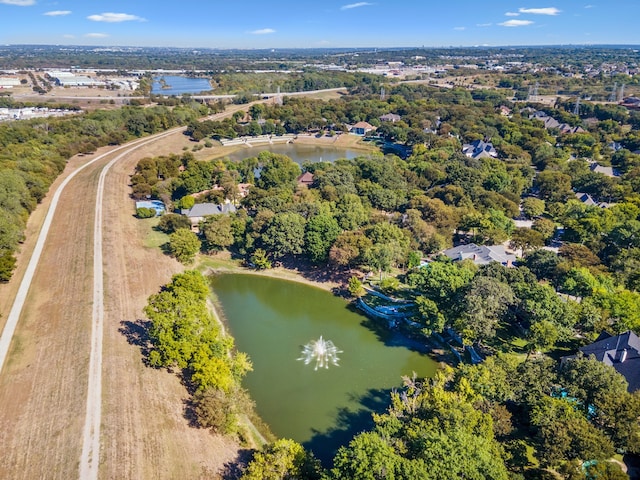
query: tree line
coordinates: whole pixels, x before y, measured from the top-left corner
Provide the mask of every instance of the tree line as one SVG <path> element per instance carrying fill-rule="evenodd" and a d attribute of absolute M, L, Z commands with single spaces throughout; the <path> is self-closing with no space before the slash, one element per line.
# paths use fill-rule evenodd
<path fill-rule="evenodd" d="M 0 281 L 9 281 L 15 265 L 14 253 L 24 238 L 23 232 L 29 215 L 47 193 L 50 185 L 63 170 L 68 159 L 79 153 L 93 153 L 97 148 L 107 145 L 116 145 L 141 136 L 157 132 L 179 125 L 184 125 L 204 113 L 202 105 L 196 103 L 172 108 L 156 106 L 145 108 L 127 107 L 117 110 L 101 110 L 60 118 L 43 118 L 5 122 L 0 125 Z M 15 104 L 3 100 L 5 105 L 10 106 Z"/>

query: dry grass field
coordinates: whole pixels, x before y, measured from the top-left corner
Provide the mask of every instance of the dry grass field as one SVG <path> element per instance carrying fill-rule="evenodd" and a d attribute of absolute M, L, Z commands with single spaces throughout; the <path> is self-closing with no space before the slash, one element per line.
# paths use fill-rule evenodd
<path fill-rule="evenodd" d="M 0 461 L 0 478 L 23 479 L 46 478 L 77 478 L 85 413 L 91 324 L 93 223 L 97 178 L 103 166 L 110 160 L 108 156 L 77 175 L 64 191 L 0 380 L 0 443 L 4 446 Z M 122 327 L 141 318 L 146 299 L 182 268 L 177 262 L 143 245 L 146 231 L 134 217 L 133 203 L 129 196 L 128 178 L 140 157 L 179 152 L 188 141 L 180 132 L 154 144 L 139 149 L 115 165 L 107 177 L 104 206 L 105 298 L 105 324 L 103 350 L 103 393 L 100 478 L 206 478 L 236 456 L 238 446 L 232 442 L 191 427 L 183 415 L 186 393 L 176 376 L 143 366 L 140 348 L 129 343 Z M 0 290 L 1 314 L 6 317 L 30 251 L 32 239 L 38 231 L 47 206 L 46 200 L 32 216 L 19 268 L 14 279 Z M 68 165 L 68 171 L 93 157 L 74 158 Z"/>

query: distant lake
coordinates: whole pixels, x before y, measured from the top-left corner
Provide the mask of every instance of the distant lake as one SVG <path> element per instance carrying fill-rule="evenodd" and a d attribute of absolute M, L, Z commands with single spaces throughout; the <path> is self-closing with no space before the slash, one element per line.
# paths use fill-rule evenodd
<path fill-rule="evenodd" d="M 261 151 L 268 151 L 274 153 L 286 155 L 294 161 L 299 164 L 306 162 L 333 162 L 339 159 L 352 159 L 361 156 L 369 156 L 372 152 L 335 147 L 324 145 L 315 145 L 291 143 L 289 144 L 268 144 L 260 145 L 235 151 L 224 156 L 233 161 L 240 161 L 245 158 L 257 156 Z"/>
<path fill-rule="evenodd" d="M 212 90 L 209 80 L 205 78 L 193 78 L 181 76 L 163 75 L 165 76 L 154 77 L 151 92 L 152 94 L 165 95 L 199 94 L 203 92 L 208 92 Z M 162 80 L 163 79 L 167 88 L 162 88 Z"/>

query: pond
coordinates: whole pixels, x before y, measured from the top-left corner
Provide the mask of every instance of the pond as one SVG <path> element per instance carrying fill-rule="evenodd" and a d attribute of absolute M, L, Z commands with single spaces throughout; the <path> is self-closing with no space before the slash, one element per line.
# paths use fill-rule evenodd
<path fill-rule="evenodd" d="M 372 426 L 371 413 L 384 411 L 388 405 L 390 389 L 402 386 L 401 376 L 416 373 L 423 378 L 435 374 L 437 363 L 420 351 L 420 346 L 397 333 L 387 331 L 384 327 L 353 310 L 347 302 L 324 290 L 299 283 L 256 275 L 240 274 L 219 274 L 211 277 L 211 284 L 238 350 L 249 353 L 255 369 L 246 376 L 244 383 L 256 403 L 257 412 L 278 438 L 292 438 L 311 450 L 328 465 L 338 447 L 347 443 L 357 433 Z M 339 365 L 315 369 L 315 361 L 308 364 L 301 360 L 303 346 L 322 337 L 333 342 L 338 350 Z"/>
<path fill-rule="evenodd" d="M 261 151 L 269 151 L 273 153 L 286 155 L 298 164 L 302 164 L 305 162 L 334 162 L 335 160 L 344 158 L 351 159 L 361 156 L 368 156 L 370 152 L 359 150 L 334 147 L 323 145 L 315 145 L 291 143 L 284 144 L 266 144 L 234 151 L 224 156 L 234 161 L 240 161 L 245 158 L 257 156 Z"/>
<path fill-rule="evenodd" d="M 158 95 L 171 95 L 194 94 L 198 94 L 204 92 L 210 92 L 212 89 L 208 79 L 204 78 L 196 78 L 171 75 L 163 75 L 165 76 L 154 77 L 152 87 L 151 93 Z"/>

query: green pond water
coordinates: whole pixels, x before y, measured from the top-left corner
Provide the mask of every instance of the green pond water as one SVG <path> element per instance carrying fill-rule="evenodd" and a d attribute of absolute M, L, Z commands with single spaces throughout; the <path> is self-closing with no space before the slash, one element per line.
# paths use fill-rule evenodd
<path fill-rule="evenodd" d="M 351 308 L 348 303 L 326 291 L 296 282 L 245 274 L 221 274 L 212 276 L 211 284 L 238 349 L 250 355 L 254 370 L 246 376 L 244 384 L 255 401 L 258 413 L 278 438 L 292 438 L 309 448 L 326 464 L 339 446 L 347 443 L 357 433 L 371 426 L 371 412 L 385 410 L 389 401 L 389 391 L 402 385 L 401 376 L 416 372 L 420 377 L 433 376 L 437 365 L 428 355 L 419 352 L 421 346 L 397 333 L 387 331 L 382 324 L 371 320 Z M 299 359 L 304 345 L 320 337 L 333 342 L 340 351 L 338 366 L 314 370 L 314 363 L 306 365 Z"/>

